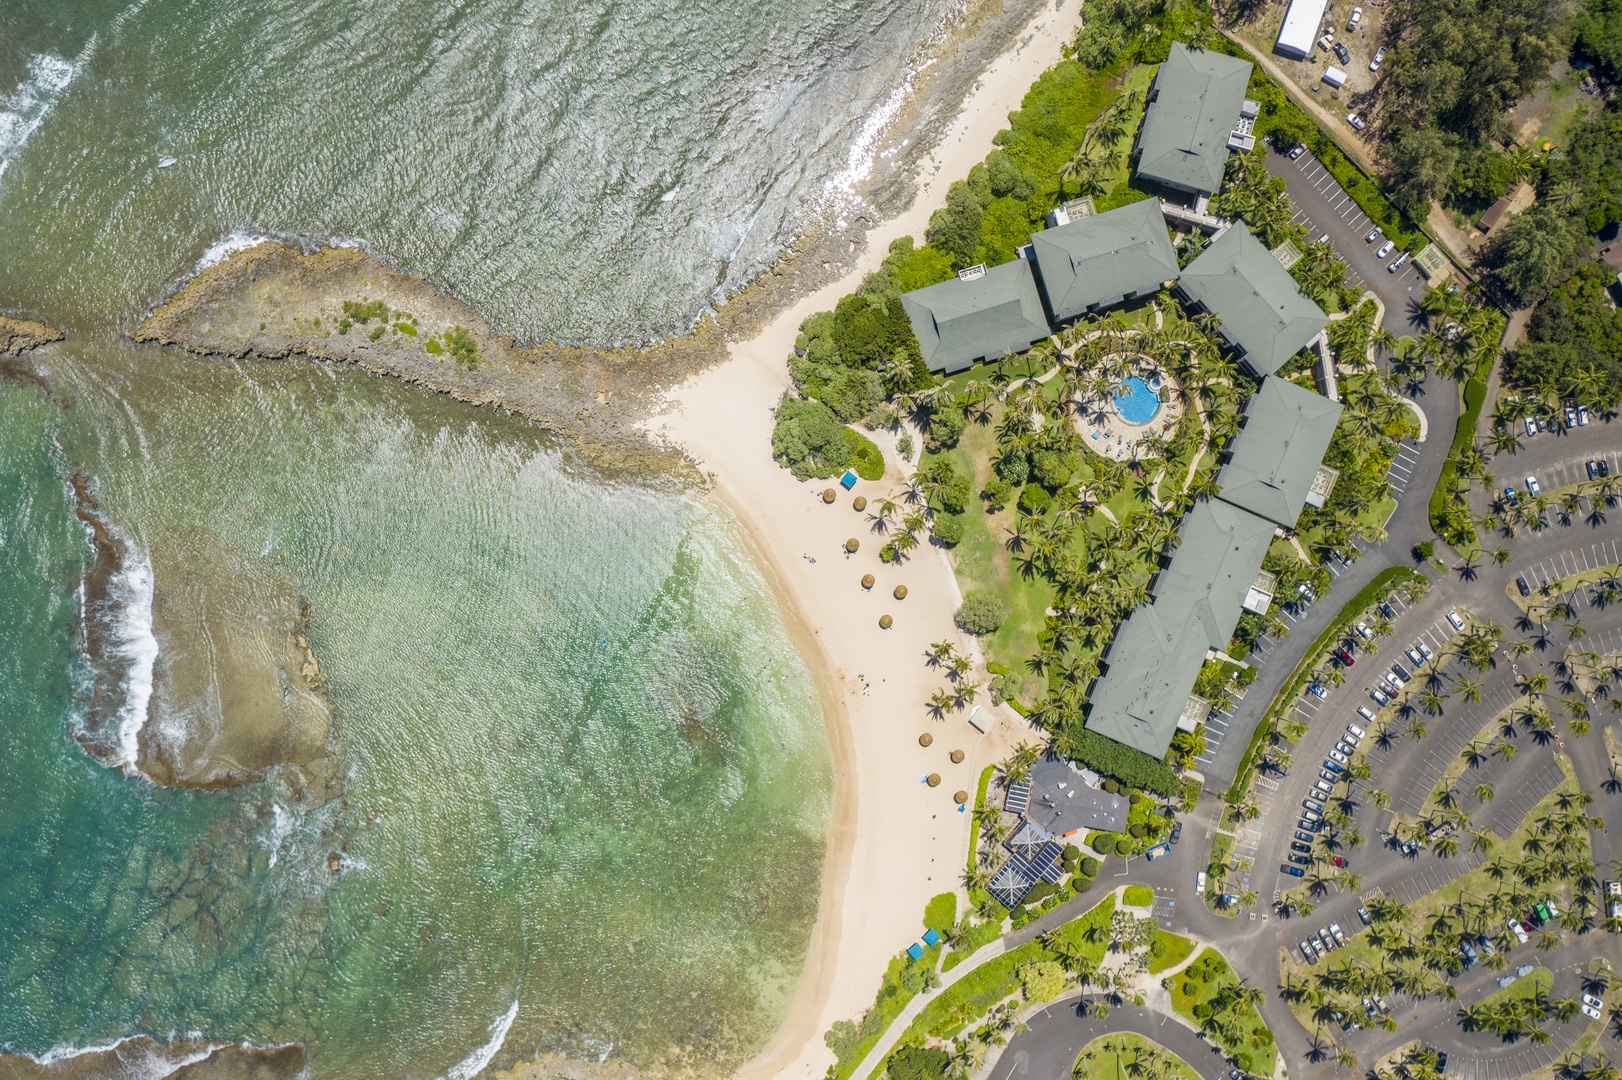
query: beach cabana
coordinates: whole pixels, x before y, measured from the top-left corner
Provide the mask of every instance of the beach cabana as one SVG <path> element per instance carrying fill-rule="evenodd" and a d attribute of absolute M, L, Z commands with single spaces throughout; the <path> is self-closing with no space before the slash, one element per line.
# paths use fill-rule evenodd
<path fill-rule="evenodd" d="M 914 961 L 920 960 L 924 956 L 925 950 L 921 945 L 915 942 L 907 948 L 907 955 Z"/>
<path fill-rule="evenodd" d="M 932 947 L 938 944 L 942 940 L 940 935 L 933 927 L 925 930 L 923 937 L 923 942 L 927 945 Z"/>

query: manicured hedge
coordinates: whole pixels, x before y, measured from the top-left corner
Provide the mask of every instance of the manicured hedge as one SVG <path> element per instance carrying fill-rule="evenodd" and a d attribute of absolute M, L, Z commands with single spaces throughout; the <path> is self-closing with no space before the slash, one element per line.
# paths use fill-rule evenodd
<path fill-rule="evenodd" d="M 1449 511 L 1458 482 L 1457 461 L 1464 450 L 1472 445 L 1480 413 L 1486 398 L 1487 385 L 1484 376 L 1479 372 L 1465 383 L 1464 404 L 1447 457 L 1429 501 L 1429 517 L 1432 528 L 1444 539 L 1455 547 L 1474 546 L 1478 539 L 1474 526 L 1465 514 L 1463 522 L 1449 520 Z"/>
<path fill-rule="evenodd" d="M 1067 734 L 1065 741 L 1071 756 L 1080 764 L 1119 781 L 1130 787 L 1140 788 L 1170 798 L 1180 793 L 1179 773 L 1175 768 L 1142 752 L 1078 726 Z"/>

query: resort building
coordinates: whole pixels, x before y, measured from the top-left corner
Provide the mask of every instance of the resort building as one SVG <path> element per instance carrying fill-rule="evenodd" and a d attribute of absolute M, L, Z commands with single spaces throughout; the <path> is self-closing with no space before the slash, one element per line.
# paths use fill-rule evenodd
<path fill-rule="evenodd" d="M 1160 65 L 1148 95 L 1147 106 L 1134 150 L 1137 175 L 1166 187 L 1198 195 L 1209 195 L 1220 190 L 1230 149 L 1249 149 L 1255 145 L 1252 129 L 1259 105 L 1244 97 L 1253 65 L 1233 57 L 1173 42 L 1167 62 Z"/>
<path fill-rule="evenodd" d="M 1133 610 L 1121 624 L 1104 657 L 1104 668 L 1090 694 L 1086 728 L 1160 759 L 1178 729 L 1191 731 L 1208 717 L 1208 705 L 1191 691 L 1208 656 L 1226 650 L 1243 611 L 1265 614 L 1275 583 L 1260 567 L 1278 530 L 1294 527 L 1303 506 L 1324 483 L 1319 469 L 1343 406 L 1277 377 L 1267 377 L 1246 405 L 1244 424 L 1218 477 L 1218 497 L 1198 502 L 1179 525 L 1179 544 L 1150 587 L 1151 602 Z"/>
<path fill-rule="evenodd" d="M 1328 318 L 1300 289 L 1281 263 L 1242 223 L 1236 223 L 1219 233 L 1209 246 L 1183 270 L 1175 288 L 1188 305 L 1214 313 L 1220 320 L 1220 335 L 1241 357 L 1242 363 L 1257 377 L 1273 374 L 1303 348 L 1311 345 L 1328 324 Z"/>
<path fill-rule="evenodd" d="M 1129 805 L 1126 797 L 1103 791 L 1101 776 L 1056 755 L 1049 755 L 1032 767 L 1025 785 L 1025 805 L 1020 814 L 1026 821 L 1039 827 L 1052 837 L 1064 839 L 1093 830 L 1125 833 L 1128 823 Z"/>
<path fill-rule="evenodd" d="M 1030 262 L 1022 258 L 988 268 L 981 264 L 963 270 L 953 279 L 903 294 L 900 300 L 910 320 L 926 364 L 932 372 L 950 374 L 967 368 L 977 361 L 1001 358 L 1029 348 L 1032 344 L 1050 336 L 1051 331 Z"/>
<path fill-rule="evenodd" d="M 1030 247 L 1038 283 L 1047 302 L 1049 316 L 1054 323 L 1064 323 L 1097 310 L 1157 292 L 1178 277 L 1178 265 L 1159 199 L 1146 199 L 1100 214 L 1072 219 L 1065 213 L 1066 222 L 1033 234 Z"/>
<path fill-rule="evenodd" d="M 1321 464 L 1344 406 L 1279 377 L 1264 378 L 1257 392 L 1246 401 L 1241 432 L 1232 442 L 1232 453 L 1218 475 L 1219 498 L 1287 530 L 1294 528 L 1302 509 L 1320 484 Z M 1326 488 L 1315 505 L 1323 505 L 1329 492 Z"/>

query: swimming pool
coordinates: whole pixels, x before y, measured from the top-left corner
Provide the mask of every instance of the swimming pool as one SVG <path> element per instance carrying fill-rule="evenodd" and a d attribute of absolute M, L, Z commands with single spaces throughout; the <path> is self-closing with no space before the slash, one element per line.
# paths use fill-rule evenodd
<path fill-rule="evenodd" d="M 1114 407 L 1123 420 L 1130 424 L 1137 425 L 1147 424 L 1157 415 L 1161 407 L 1159 396 L 1146 380 L 1139 376 L 1130 376 L 1121 383 L 1113 399 Z"/>

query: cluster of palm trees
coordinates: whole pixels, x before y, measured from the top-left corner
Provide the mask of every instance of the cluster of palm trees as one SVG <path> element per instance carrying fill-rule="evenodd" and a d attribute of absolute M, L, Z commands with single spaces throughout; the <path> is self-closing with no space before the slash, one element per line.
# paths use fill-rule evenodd
<path fill-rule="evenodd" d="M 1422 999 L 1434 995 L 1445 1000 L 1457 1000 L 1450 978 L 1463 969 L 1462 946 L 1476 946 L 1484 936 L 1495 941 L 1492 953 L 1481 949 L 1480 962 L 1491 970 L 1503 970 L 1516 940 L 1506 928 L 1506 917 L 1519 917 L 1564 882 L 1570 884 L 1575 898 L 1565 911 L 1536 936 L 1537 948 L 1550 951 L 1561 943 L 1560 931 L 1582 932 L 1594 925 L 1599 887 L 1589 847 L 1588 831 L 1602 824 L 1586 812 L 1593 801 L 1592 793 L 1566 787 L 1555 794 L 1553 807 L 1529 824 L 1519 858 L 1495 857 L 1483 866 L 1489 885 L 1484 896 L 1461 890 L 1422 919 L 1408 906 L 1382 896 L 1365 902 L 1373 924 L 1368 936 L 1377 953 L 1372 961 L 1351 953 L 1331 961 L 1323 972 L 1292 971 L 1285 976 L 1284 999 L 1304 1006 L 1314 1023 L 1322 1027 L 1347 1015 L 1364 1000 L 1395 992 Z M 1460 1020 L 1490 1031 L 1504 1016 L 1488 1010 Z M 1605 919 L 1607 929 L 1622 929 L 1622 920 Z M 1535 1041 L 1539 1038 L 1529 1029 L 1524 1034 Z"/>
<path fill-rule="evenodd" d="M 1005 1045 L 1015 1036 L 1028 1030 L 1028 1026 L 1020 1016 L 1020 1004 L 1015 1000 L 1011 999 L 992 1006 L 987 1012 L 983 1022 L 972 1031 L 955 1042 L 948 1068 L 948 1075 L 955 1080 L 966 1080 L 983 1067 L 992 1048 Z"/>
<path fill-rule="evenodd" d="M 953 642 L 943 641 L 930 644 L 926 654 L 926 661 L 930 667 L 945 668 L 949 682 L 947 686 L 933 693 L 928 701 L 928 710 L 937 720 L 950 710 L 963 708 L 975 701 L 981 688 L 980 683 L 967 677 L 973 665 L 972 658 L 958 652 Z"/>
<path fill-rule="evenodd" d="M 1064 199 L 1066 182 L 1072 180 L 1077 182 L 1077 198 L 1102 194 L 1106 189 L 1106 182 L 1114 177 L 1122 156 L 1119 144 L 1132 132 L 1133 122 L 1143 107 L 1145 94 L 1141 91 L 1133 91 L 1116 97 L 1085 130 L 1075 155 L 1058 169 L 1060 199 Z"/>
<path fill-rule="evenodd" d="M 1083 1078 L 1093 1074 L 1095 1063 L 1114 1057 L 1119 1063 L 1120 1070 L 1131 1080 L 1171 1080 L 1183 1074 L 1178 1060 L 1153 1043 L 1106 1037 L 1100 1042 L 1088 1045 L 1079 1057 L 1073 1071 L 1074 1077 Z"/>
<path fill-rule="evenodd" d="M 1617 1067 L 1602 1050 L 1570 1053 L 1555 1066 L 1556 1080 L 1622 1080 L 1622 1070 Z M 1431 1077 L 1417 1077 L 1413 1080 L 1436 1080 Z"/>

